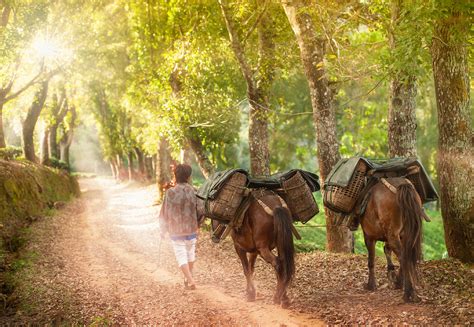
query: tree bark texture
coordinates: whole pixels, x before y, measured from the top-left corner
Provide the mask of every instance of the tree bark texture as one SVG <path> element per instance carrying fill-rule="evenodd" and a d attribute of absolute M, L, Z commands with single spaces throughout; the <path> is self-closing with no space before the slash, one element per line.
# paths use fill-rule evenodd
<path fill-rule="evenodd" d="M 472 127 L 472 113 L 470 109 L 470 85 L 467 52 L 469 29 L 467 13 L 461 13 L 450 10 L 449 15 L 437 22 L 431 49 L 438 113 L 439 142 L 438 157 L 438 173 L 440 186 L 441 208 L 443 218 L 446 244 L 449 256 L 456 258 L 469 263 L 474 262 L 474 189 L 472 185 L 474 178 L 474 137 Z"/>
<path fill-rule="evenodd" d="M 268 133 L 268 125 L 269 91 L 273 81 L 275 72 L 275 55 L 274 32 L 274 24 L 270 15 L 266 9 L 266 3 L 262 0 L 257 1 L 259 10 L 261 11 L 257 25 L 258 37 L 258 66 L 254 75 L 246 56 L 244 46 L 239 37 L 232 16 L 231 10 L 225 0 L 219 0 L 220 5 L 229 35 L 231 46 L 235 55 L 247 86 L 247 96 L 249 104 L 249 139 L 250 171 L 252 175 L 258 176 L 270 175 L 270 159 Z"/>
<path fill-rule="evenodd" d="M 164 137 L 160 141 L 158 151 L 156 163 L 156 180 L 158 188 L 158 201 L 162 200 L 164 196 L 164 193 L 162 188 L 165 183 L 169 182 L 172 178 L 170 168 L 171 159 L 171 155 L 168 142 Z"/>
<path fill-rule="evenodd" d="M 188 137 L 188 141 L 190 146 L 194 153 L 199 166 L 202 173 L 207 180 L 211 174 L 214 173 L 214 167 L 211 163 L 207 156 L 206 152 L 199 138 L 190 136 L 192 137 Z"/>
<path fill-rule="evenodd" d="M 282 2 L 285 11 L 291 26 L 295 34 L 299 47 L 304 70 L 309 86 L 313 112 L 313 120 L 316 131 L 316 139 L 321 180 L 323 183 L 330 171 L 340 158 L 338 140 L 336 132 L 336 119 L 335 110 L 332 104 L 332 96 L 330 88 L 329 88 L 324 66 L 325 41 L 317 36 L 313 21 L 310 15 L 304 11 L 305 7 L 303 1 L 297 0 L 290 0 Z M 325 207 L 327 238 L 327 249 L 332 252 L 351 252 L 351 233 L 348 228 L 338 225 L 335 213 Z"/>
<path fill-rule="evenodd" d="M 405 69 L 401 68 L 394 72 L 392 78 L 390 85 L 390 95 L 388 119 L 388 139 L 389 157 L 404 157 L 417 155 L 416 146 L 416 130 L 417 126 L 416 117 L 416 94 L 417 92 L 415 76 Z M 395 53 L 398 45 L 397 35 L 400 18 L 400 14 L 403 4 L 403 0 L 392 0 L 391 12 L 392 16 L 391 20 L 392 26 L 389 37 L 391 51 Z"/>
<path fill-rule="evenodd" d="M 37 121 L 44 106 L 46 100 L 48 89 L 49 81 L 43 81 L 40 85 L 39 89 L 36 93 L 33 102 L 28 111 L 27 115 L 23 124 L 22 132 L 23 136 L 23 149 L 25 157 L 28 161 L 36 162 L 37 160 L 35 153 L 34 144 L 34 131 Z"/>

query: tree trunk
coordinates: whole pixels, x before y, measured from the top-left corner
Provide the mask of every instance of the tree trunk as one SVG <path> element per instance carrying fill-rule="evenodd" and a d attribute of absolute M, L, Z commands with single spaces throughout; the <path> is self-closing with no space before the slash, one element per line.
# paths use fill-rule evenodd
<path fill-rule="evenodd" d="M 270 174 L 268 130 L 268 113 L 269 103 L 268 94 L 274 78 L 275 62 L 274 26 L 271 16 L 266 10 L 266 3 L 262 0 L 257 1 L 258 7 L 261 11 L 257 27 L 259 44 L 258 47 L 258 61 L 257 74 L 254 75 L 246 57 L 243 44 L 240 39 L 235 26 L 229 6 L 226 0 L 218 0 L 226 23 L 232 48 L 247 86 L 247 96 L 249 103 L 249 140 L 250 170 L 251 174 L 257 176 Z"/>
<path fill-rule="evenodd" d="M 153 158 L 150 156 L 145 156 L 145 163 L 146 175 L 145 175 L 147 180 L 152 180 L 153 176 L 154 176 L 153 163 Z"/>
<path fill-rule="evenodd" d="M 298 0 L 289 0 L 282 3 L 291 26 L 295 34 L 299 46 L 305 74 L 309 85 L 311 99 L 313 110 L 313 119 L 316 131 L 316 139 L 318 154 L 318 159 L 321 179 L 323 183 L 330 171 L 340 158 L 337 134 L 336 133 L 336 121 L 335 110 L 332 104 L 332 97 L 324 67 L 324 40 L 317 37 L 311 16 L 306 12 L 302 1 Z M 327 249 L 332 252 L 351 252 L 351 233 L 347 227 L 339 226 L 336 223 L 336 216 L 331 210 L 325 208 L 327 231 Z"/>
<path fill-rule="evenodd" d="M 416 130 L 417 126 L 415 108 L 416 110 L 416 95 L 417 91 L 416 84 L 416 78 L 404 67 L 394 72 L 390 87 L 390 97 L 388 119 L 388 139 L 389 157 L 404 157 L 417 155 L 416 146 Z M 400 20 L 400 12 L 402 9 L 402 0 L 392 0 L 392 28 L 389 34 L 391 51 L 396 55 L 398 46 L 397 39 L 398 27 Z M 408 60 L 413 60 L 416 58 L 409 58 Z"/>
<path fill-rule="evenodd" d="M 206 179 L 213 173 L 214 173 L 214 167 L 212 163 L 210 161 L 205 151 L 201 141 L 196 137 L 192 136 L 187 138 L 190 146 L 194 153 L 199 166 L 202 173 Z"/>
<path fill-rule="evenodd" d="M 43 136 L 41 150 L 41 158 L 40 163 L 43 165 L 49 165 L 50 161 L 48 142 L 49 136 L 49 130 L 50 129 L 46 128 Z"/>
<path fill-rule="evenodd" d="M 110 159 L 109 162 L 110 167 L 113 178 L 115 179 L 117 178 L 115 170 L 115 166 L 113 162 L 113 159 Z"/>
<path fill-rule="evenodd" d="M 64 119 L 68 111 L 68 104 L 63 93 L 60 100 L 55 105 L 52 111 L 52 118 L 53 122 L 50 126 L 49 144 L 50 152 L 51 157 L 58 159 L 60 158 L 60 150 L 58 145 L 57 136 L 57 131 L 59 126 Z"/>
<path fill-rule="evenodd" d="M 171 158 L 168 141 L 164 137 L 160 141 L 158 151 L 156 163 L 156 179 L 158 190 L 158 202 L 162 201 L 164 196 L 163 189 L 163 185 L 172 179 L 170 168 Z"/>
<path fill-rule="evenodd" d="M 142 178 L 143 180 L 146 176 L 146 171 L 144 155 L 142 151 L 137 147 L 134 148 L 134 149 L 138 164 L 138 168 L 141 180 Z"/>
<path fill-rule="evenodd" d="M 467 49 L 469 32 L 468 13 L 460 13 L 449 7 L 446 13 L 447 17 L 440 18 L 436 23 L 431 49 L 438 113 L 439 142 L 438 159 L 438 171 L 440 187 L 441 207 L 444 225 L 446 244 L 449 256 L 456 258 L 469 263 L 474 262 L 474 200 L 472 184 L 474 177 L 474 162 L 473 158 L 474 138 L 472 127 L 472 113 L 470 109 L 470 86 Z"/>
<path fill-rule="evenodd" d="M 62 137 L 60 141 L 60 159 L 64 162 L 69 166 L 70 166 L 70 147 L 71 147 L 74 136 L 74 130 L 76 126 L 77 113 L 74 105 L 73 104 L 70 108 L 70 112 L 71 114 L 67 130 L 64 131 L 64 135 Z"/>
<path fill-rule="evenodd" d="M 8 24 L 8 23 L 11 11 L 11 7 L 9 4 L 5 4 L 5 3 L 6 2 L 2 1 L 3 10 L 2 11 L 1 21 L 1 25 L 4 29 Z"/>
<path fill-rule="evenodd" d="M 23 149 L 25 157 L 28 161 L 36 162 L 37 160 L 35 153 L 34 144 L 34 130 L 42 109 L 46 100 L 48 89 L 48 81 L 43 81 L 40 85 L 40 89 L 36 92 L 34 100 L 28 111 L 27 115 L 23 124 L 22 132 L 23 136 Z"/>
<path fill-rule="evenodd" d="M 133 152 L 129 151 L 127 155 L 128 167 L 128 177 L 129 181 L 132 181 L 134 178 L 134 170 L 133 166 L 134 162 L 133 156 Z"/>
<path fill-rule="evenodd" d="M 0 101 L 0 149 L 6 147 L 5 137 L 4 133 L 3 120 L 3 104 L 1 100 Z"/>

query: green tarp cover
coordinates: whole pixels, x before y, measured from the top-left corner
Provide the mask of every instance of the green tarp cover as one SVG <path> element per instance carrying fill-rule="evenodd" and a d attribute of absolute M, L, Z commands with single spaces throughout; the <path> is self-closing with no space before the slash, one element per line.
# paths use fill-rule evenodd
<path fill-rule="evenodd" d="M 210 176 L 206 181 L 199 189 L 196 195 L 200 198 L 204 200 L 210 199 L 214 199 L 217 195 L 220 189 L 225 183 L 235 172 L 239 172 L 244 174 L 248 176 L 247 170 L 242 169 L 229 169 L 222 171 L 216 172 Z"/>
<path fill-rule="evenodd" d="M 347 187 L 354 173 L 357 163 L 361 160 L 365 161 L 369 168 L 369 169 L 373 169 L 377 172 L 391 172 L 404 170 L 409 167 L 415 165 L 419 166 L 421 169 L 420 173 L 423 184 L 426 191 L 426 201 L 434 201 L 438 199 L 438 195 L 430 178 L 420 161 L 416 158 L 401 158 L 401 157 L 390 159 L 369 159 L 362 157 L 352 157 L 345 159 L 341 159 L 334 167 L 331 171 L 325 183 L 328 186 L 334 186 Z"/>
<path fill-rule="evenodd" d="M 251 177 L 245 169 L 229 169 L 223 171 L 217 172 L 210 176 L 206 181 L 199 189 L 197 193 L 198 197 L 204 200 L 210 199 L 214 199 L 217 195 L 220 189 L 225 183 L 236 171 L 245 174 L 248 178 L 247 187 L 252 189 L 255 188 L 259 188 L 274 189 L 281 188 L 281 182 L 292 177 L 297 172 L 299 172 L 313 193 L 320 189 L 319 178 L 316 174 L 303 170 L 295 169 L 275 174 L 268 177 Z"/>

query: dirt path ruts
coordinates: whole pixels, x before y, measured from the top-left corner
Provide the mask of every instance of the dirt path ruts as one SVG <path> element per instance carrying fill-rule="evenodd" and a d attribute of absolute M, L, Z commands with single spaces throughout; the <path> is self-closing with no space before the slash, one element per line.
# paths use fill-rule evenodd
<path fill-rule="evenodd" d="M 296 255 L 296 278 L 288 291 L 293 304 L 289 311 L 270 303 L 276 285 L 273 269 L 259 258 L 256 267 L 257 300 L 252 303 L 245 302 L 245 282 L 240 263 L 229 239 L 214 245 L 206 233 L 199 235 L 195 275 L 199 288 L 193 292 L 183 290 L 182 279 L 168 240 L 160 241 L 156 216 L 159 208 L 152 205 L 154 198 L 154 188 L 115 183 L 112 179 L 82 179 L 83 197 L 70 203 L 53 218 L 44 218 L 34 224 L 27 255 L 32 257 L 33 264 L 23 269 L 16 293 L 19 303 L 23 303 L 15 314 L 8 317 L 0 317 L 0 324 L 48 323 L 69 325 L 74 324 L 223 326 L 300 326 L 372 324 L 467 325 L 474 323 L 473 279 L 474 270 L 454 260 L 422 263 L 421 268 L 423 282 L 420 288 L 422 303 L 408 304 L 402 303 L 400 290 L 393 290 L 387 283 L 384 260 L 378 257 L 376 265 L 378 288 L 374 293 L 363 290 L 367 275 L 366 256 L 318 252 Z"/>
<path fill-rule="evenodd" d="M 206 277 L 208 268 L 200 257 L 204 255 L 199 248 L 202 241 L 198 244 L 198 261 L 196 265 L 198 287 L 197 291 L 185 291 L 167 239 L 160 242 L 158 225 L 156 221 L 157 207 L 152 206 L 153 195 L 148 188 L 119 185 L 109 179 L 86 179 L 81 181 L 83 194 L 80 206 L 60 214 L 55 223 L 55 242 L 50 246 L 43 265 L 51 270 L 53 289 L 58 286 L 56 297 L 60 300 L 62 294 L 71 298 L 66 309 L 57 303 L 51 303 L 49 316 L 40 314 L 29 318 L 33 321 L 76 322 L 90 323 L 95 322 L 126 324 L 203 325 L 250 325 L 267 326 L 284 325 L 288 326 L 323 325 L 321 321 L 304 314 L 299 314 L 259 301 L 248 304 L 240 294 L 229 294 Z M 45 279 L 51 278 L 45 272 Z"/>

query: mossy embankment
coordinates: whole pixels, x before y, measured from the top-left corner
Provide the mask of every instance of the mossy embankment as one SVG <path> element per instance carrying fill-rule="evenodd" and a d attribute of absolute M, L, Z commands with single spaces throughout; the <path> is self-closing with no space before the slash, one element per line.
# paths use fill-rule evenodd
<path fill-rule="evenodd" d="M 5 294 L 11 293 L 13 285 L 9 285 L 7 277 L 10 271 L 17 252 L 24 242 L 24 232 L 27 226 L 38 217 L 46 214 L 52 207 L 81 194 L 77 180 L 66 172 L 25 161 L 17 160 L 8 161 L 0 160 L 0 299 L 6 300 Z"/>

